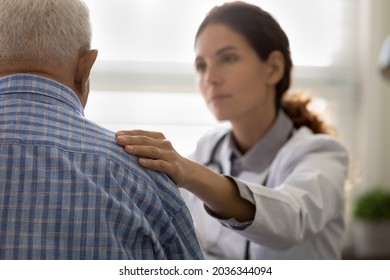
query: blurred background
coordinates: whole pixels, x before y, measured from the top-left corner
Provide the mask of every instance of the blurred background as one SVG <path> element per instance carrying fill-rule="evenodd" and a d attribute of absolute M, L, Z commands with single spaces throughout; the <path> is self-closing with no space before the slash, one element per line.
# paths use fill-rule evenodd
<path fill-rule="evenodd" d="M 382 237 L 374 237 L 381 245 L 382 251 L 374 251 L 360 248 L 361 228 L 354 211 L 356 202 L 361 195 L 379 187 L 390 190 L 390 109 L 390 83 L 380 71 L 380 65 L 389 55 L 381 54 L 383 44 L 390 31 L 390 0 L 260 0 L 247 2 L 256 4 L 268 11 L 277 19 L 289 37 L 294 65 L 292 89 L 306 90 L 317 98 L 312 108 L 327 115 L 329 121 L 336 125 L 340 134 L 340 139 L 349 149 L 352 163 L 351 174 L 353 178 L 346 186 L 346 205 L 347 231 L 345 242 L 345 258 L 390 258 L 390 228 L 382 228 L 389 220 L 381 224 Z M 142 129 L 162 131 L 172 142 L 178 151 L 185 155 L 193 151 L 197 141 L 204 132 L 216 126 L 223 126 L 228 124 L 216 122 L 205 106 L 195 83 L 193 46 L 195 31 L 210 7 L 227 1 L 203 0 L 85 0 L 90 9 L 93 28 L 93 47 L 99 50 L 98 60 L 93 70 L 91 80 L 91 92 L 85 113 L 86 117 L 114 131 L 122 129 Z"/>

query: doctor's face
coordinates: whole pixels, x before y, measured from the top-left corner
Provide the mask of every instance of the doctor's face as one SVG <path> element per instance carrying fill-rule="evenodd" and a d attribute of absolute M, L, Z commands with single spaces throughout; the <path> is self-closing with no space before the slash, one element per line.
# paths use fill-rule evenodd
<path fill-rule="evenodd" d="M 254 119 L 261 120 L 264 114 L 272 114 L 274 111 L 275 85 L 269 82 L 269 66 L 267 61 L 262 61 L 254 50 L 244 37 L 227 26 L 222 24 L 210 24 L 198 35 L 195 45 L 196 58 L 195 63 L 199 88 L 209 109 L 213 113 L 217 120 L 240 121 L 253 120 Z"/>

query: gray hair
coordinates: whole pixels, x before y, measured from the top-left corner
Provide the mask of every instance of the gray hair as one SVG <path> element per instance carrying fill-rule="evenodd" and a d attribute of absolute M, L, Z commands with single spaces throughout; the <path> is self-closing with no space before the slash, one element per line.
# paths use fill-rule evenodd
<path fill-rule="evenodd" d="M 29 62 L 53 65 L 60 65 L 69 61 L 75 58 L 82 47 L 86 47 L 90 48 L 91 40 L 91 26 L 89 16 L 89 11 L 85 3 L 80 0 L 0 0 L 0 61 L 21 62 Z"/>

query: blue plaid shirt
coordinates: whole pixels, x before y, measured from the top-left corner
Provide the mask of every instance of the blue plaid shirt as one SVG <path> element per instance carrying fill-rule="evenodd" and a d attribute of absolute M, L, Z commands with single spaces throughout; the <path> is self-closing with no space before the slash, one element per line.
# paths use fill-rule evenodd
<path fill-rule="evenodd" d="M 0 78 L 0 259 L 202 259 L 203 257 L 189 212 L 182 199 L 177 188 L 165 175 L 141 168 L 138 164 L 136 158 L 125 153 L 123 149 L 116 144 L 113 133 L 95 124 L 84 117 L 81 103 L 74 92 L 66 86 L 52 80 L 39 76 L 27 74 L 18 74 Z"/>

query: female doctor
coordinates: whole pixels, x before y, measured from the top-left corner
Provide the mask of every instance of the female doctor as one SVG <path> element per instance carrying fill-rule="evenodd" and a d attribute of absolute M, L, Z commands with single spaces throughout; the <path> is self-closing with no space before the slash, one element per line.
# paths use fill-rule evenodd
<path fill-rule="evenodd" d="M 196 151 L 189 159 L 179 155 L 162 133 L 138 130 L 117 132 L 117 142 L 129 153 L 140 156 L 139 164 L 147 168 L 167 173 L 183 189 L 183 195 L 193 216 L 201 243 L 206 253 L 218 259 L 340 259 L 344 229 L 344 219 L 343 188 L 348 168 L 348 153 L 343 146 L 327 134 L 329 130 L 319 117 L 306 110 L 307 101 L 296 95 L 288 99 L 284 96 L 289 88 L 292 64 L 288 39 L 279 25 L 271 15 L 257 6 L 240 2 L 235 2 L 214 7 L 202 22 L 196 34 L 195 45 L 196 58 L 195 62 L 200 90 L 208 107 L 219 121 L 228 120 L 231 124 L 231 129 L 219 129 L 206 135 L 199 140 Z"/>

